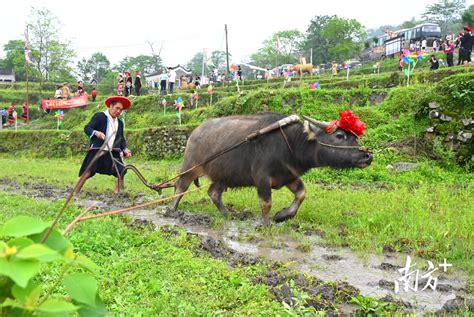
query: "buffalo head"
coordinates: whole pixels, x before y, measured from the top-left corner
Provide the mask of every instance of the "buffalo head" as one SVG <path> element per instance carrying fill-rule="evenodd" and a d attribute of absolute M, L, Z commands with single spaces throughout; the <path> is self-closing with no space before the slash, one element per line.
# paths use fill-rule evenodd
<path fill-rule="evenodd" d="M 327 132 L 326 129 L 330 124 L 318 121 L 308 117 L 304 116 L 305 120 L 304 126 L 304 130 L 307 135 L 308 141 L 316 143 L 315 150 L 315 160 L 319 166 L 328 166 L 338 168 L 345 168 L 358 167 L 363 168 L 369 166 L 373 159 L 373 155 L 358 143 L 358 138 L 353 134 L 336 127 Z"/>

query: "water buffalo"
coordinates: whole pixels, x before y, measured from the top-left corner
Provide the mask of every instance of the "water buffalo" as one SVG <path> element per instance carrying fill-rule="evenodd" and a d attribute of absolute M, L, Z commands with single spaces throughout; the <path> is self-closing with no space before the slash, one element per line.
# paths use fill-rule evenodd
<path fill-rule="evenodd" d="M 176 183 L 176 194 L 186 191 L 193 181 L 198 185 L 198 178 L 205 175 L 211 179 L 212 183 L 209 188 L 208 193 L 213 202 L 225 217 L 229 213 L 222 201 L 222 194 L 227 188 L 250 187 L 257 187 L 262 216 L 263 224 L 270 225 L 269 214 L 272 205 L 271 191 L 285 186 L 294 193 L 295 197 L 291 205 L 277 213 L 272 219 L 276 222 L 281 222 L 294 216 L 305 197 L 305 189 L 300 177 L 311 168 L 326 166 L 338 168 L 367 167 L 372 163 L 372 155 L 358 145 L 356 136 L 339 128 L 330 134 L 323 130 L 328 124 L 308 118 L 303 122 L 299 121 L 283 127 L 284 134 L 278 129 L 252 140 L 181 176 Z M 181 171 L 185 171 L 205 161 L 209 156 L 243 140 L 250 134 L 284 118 L 283 114 L 267 113 L 259 115 L 226 117 L 210 119 L 202 124 L 193 131 L 187 142 Z M 181 196 L 173 201 L 172 210 L 177 209 Z"/>

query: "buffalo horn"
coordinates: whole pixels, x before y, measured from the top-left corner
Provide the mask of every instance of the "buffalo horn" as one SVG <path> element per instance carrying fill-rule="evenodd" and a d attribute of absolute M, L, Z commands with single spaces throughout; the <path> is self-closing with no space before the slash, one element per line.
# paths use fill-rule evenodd
<path fill-rule="evenodd" d="M 316 121 L 316 120 L 309 117 L 303 115 L 304 119 L 308 121 L 312 124 L 322 129 L 326 129 L 328 127 L 328 123 L 324 122 Z"/>

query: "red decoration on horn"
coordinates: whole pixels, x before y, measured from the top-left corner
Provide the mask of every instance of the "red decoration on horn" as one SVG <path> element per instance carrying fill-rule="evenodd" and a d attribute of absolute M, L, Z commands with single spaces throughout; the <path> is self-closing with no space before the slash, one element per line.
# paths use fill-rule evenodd
<path fill-rule="evenodd" d="M 358 137 L 359 137 L 363 134 L 366 127 L 365 123 L 361 121 L 358 116 L 354 114 L 351 110 L 348 110 L 343 112 L 339 112 L 340 118 L 341 119 L 330 122 L 328 126 L 324 131 L 329 132 L 333 130 L 335 126 L 336 126 L 347 132 L 351 133 Z"/>

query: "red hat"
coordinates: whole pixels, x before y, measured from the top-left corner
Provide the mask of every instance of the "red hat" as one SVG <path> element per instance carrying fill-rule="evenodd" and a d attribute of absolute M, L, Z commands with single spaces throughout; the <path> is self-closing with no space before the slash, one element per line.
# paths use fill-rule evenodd
<path fill-rule="evenodd" d="M 139 71 L 137 70 L 135 70 L 135 75 L 138 75 L 139 73 Z"/>
<path fill-rule="evenodd" d="M 131 76 L 131 73 L 129 71 L 125 71 L 125 73 L 127 76 Z"/>
<path fill-rule="evenodd" d="M 463 28 L 468 31 L 471 32 L 473 31 L 473 29 L 467 25 L 463 25 L 465 26 Z"/>
<path fill-rule="evenodd" d="M 105 105 L 109 108 L 112 102 L 119 102 L 123 105 L 123 109 L 125 110 L 129 109 L 131 105 L 131 101 L 127 98 L 122 96 L 110 96 L 112 97 L 108 97 L 105 101 Z"/>

